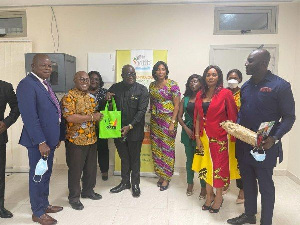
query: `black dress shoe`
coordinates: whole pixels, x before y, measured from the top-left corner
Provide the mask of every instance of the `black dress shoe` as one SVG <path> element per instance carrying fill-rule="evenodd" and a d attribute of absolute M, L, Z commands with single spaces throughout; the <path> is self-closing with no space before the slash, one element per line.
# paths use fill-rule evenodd
<path fill-rule="evenodd" d="M 81 197 L 84 198 L 88 198 L 94 200 L 98 200 L 102 199 L 102 196 L 100 194 L 93 192 L 93 193 L 89 195 L 81 194 Z"/>
<path fill-rule="evenodd" d="M 248 223 L 251 224 L 256 224 L 256 219 L 255 215 L 251 216 L 249 216 L 244 213 L 243 214 L 238 217 L 237 217 L 230 219 L 227 220 L 227 223 L 231 224 L 240 225 Z"/>
<path fill-rule="evenodd" d="M 126 189 L 130 189 L 131 187 L 130 183 L 124 184 L 125 183 L 120 183 L 119 185 L 115 187 L 110 190 L 111 193 L 118 193 Z"/>
<path fill-rule="evenodd" d="M 3 218 L 12 218 L 13 216 L 13 214 L 9 211 L 3 207 L 0 207 L 0 217 Z"/>
<path fill-rule="evenodd" d="M 108 172 L 104 172 L 106 173 L 102 173 L 102 179 L 103 181 L 107 181 L 108 179 Z"/>
<path fill-rule="evenodd" d="M 141 192 L 138 184 L 134 185 L 132 187 L 132 196 L 135 197 L 140 197 Z"/>
<path fill-rule="evenodd" d="M 82 210 L 84 207 L 82 203 L 78 200 L 77 202 L 69 202 L 72 208 L 76 210 Z"/>

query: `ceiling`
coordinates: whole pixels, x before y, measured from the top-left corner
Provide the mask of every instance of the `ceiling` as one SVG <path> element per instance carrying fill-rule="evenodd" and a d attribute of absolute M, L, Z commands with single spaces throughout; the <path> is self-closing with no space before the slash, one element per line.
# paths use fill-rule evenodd
<path fill-rule="evenodd" d="M 272 2 L 299 2 L 300 0 L 0 0 L 0 7 L 12 7 L 45 6 L 71 5 L 115 5 L 138 4 L 186 4 L 207 3 L 255 3 L 261 2 L 265 3 Z"/>

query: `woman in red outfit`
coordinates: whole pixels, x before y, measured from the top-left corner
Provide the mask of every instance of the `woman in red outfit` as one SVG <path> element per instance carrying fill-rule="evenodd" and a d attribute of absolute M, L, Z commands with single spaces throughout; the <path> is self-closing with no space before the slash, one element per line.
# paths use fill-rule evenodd
<path fill-rule="evenodd" d="M 236 121 L 237 115 L 237 108 L 231 91 L 227 89 L 223 88 L 223 75 L 221 69 L 217 66 L 213 66 L 211 65 L 206 68 L 203 74 L 204 85 L 202 90 L 196 96 L 194 117 L 195 125 L 195 134 L 198 150 L 197 157 L 194 157 L 193 168 L 194 170 L 199 171 L 199 178 L 206 180 L 206 190 L 207 192 L 205 204 L 202 206 L 202 210 L 209 210 L 210 213 L 218 213 L 223 202 L 222 189 L 230 184 L 230 179 L 235 179 L 239 177 L 235 156 L 230 154 L 230 141 L 226 132 L 220 125 L 220 123 L 227 120 Z M 216 188 L 216 195 L 213 191 L 213 187 Z M 231 157 L 234 162 L 232 164 Z"/>

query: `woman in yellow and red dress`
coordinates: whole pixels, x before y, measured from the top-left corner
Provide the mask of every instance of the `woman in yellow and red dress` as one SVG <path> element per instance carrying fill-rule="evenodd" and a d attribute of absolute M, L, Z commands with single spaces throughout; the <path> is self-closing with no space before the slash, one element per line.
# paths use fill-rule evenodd
<path fill-rule="evenodd" d="M 199 178 L 206 180 L 206 190 L 207 192 L 205 204 L 202 206 L 202 210 L 209 210 L 210 213 L 218 213 L 223 201 L 222 192 L 223 188 L 229 185 L 231 179 L 239 178 L 239 173 L 237 167 L 237 162 L 234 155 L 231 153 L 230 148 L 235 146 L 229 143 L 235 139 L 229 137 L 225 130 L 220 125 L 221 122 L 228 120 L 235 122 L 237 117 L 237 108 L 231 91 L 227 89 L 223 88 L 223 74 L 220 68 L 217 66 L 210 65 L 204 70 L 203 77 L 204 84 L 202 89 L 196 96 L 194 117 L 195 125 L 195 134 L 197 145 L 199 152 L 195 155 L 192 169 L 199 172 Z M 215 195 L 212 188 L 216 188 L 216 193 Z"/>

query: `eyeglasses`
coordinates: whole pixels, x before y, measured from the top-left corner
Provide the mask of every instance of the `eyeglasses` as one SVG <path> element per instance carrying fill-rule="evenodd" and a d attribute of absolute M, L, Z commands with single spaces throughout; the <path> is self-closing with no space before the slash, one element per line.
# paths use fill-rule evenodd
<path fill-rule="evenodd" d="M 134 72 L 130 72 L 132 73 L 123 74 L 123 75 L 128 77 L 131 76 L 136 76 L 136 73 Z"/>
<path fill-rule="evenodd" d="M 88 83 L 90 82 L 90 79 L 88 78 L 84 78 L 82 77 L 77 79 L 82 83 L 85 83 L 83 82 Z"/>

